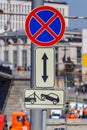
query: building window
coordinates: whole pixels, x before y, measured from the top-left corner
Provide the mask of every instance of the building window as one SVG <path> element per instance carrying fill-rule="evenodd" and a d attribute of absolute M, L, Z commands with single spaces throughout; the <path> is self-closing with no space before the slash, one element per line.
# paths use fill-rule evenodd
<path fill-rule="evenodd" d="M 7 64 L 8 60 L 8 50 L 5 50 L 4 53 L 4 60 Z"/>
<path fill-rule="evenodd" d="M 22 6 L 22 14 L 23 12 L 23 4 Z"/>
<path fill-rule="evenodd" d="M 62 7 L 61 12 L 63 16 L 64 14 L 64 9 Z"/>
<path fill-rule="evenodd" d="M 16 68 L 17 66 L 17 50 L 14 50 L 13 53 L 13 63 Z"/>
<path fill-rule="evenodd" d="M 77 64 L 81 64 L 81 47 L 77 47 Z"/>
<path fill-rule="evenodd" d="M 7 13 L 7 4 L 5 4 L 5 10 Z"/>
<path fill-rule="evenodd" d="M 23 14 L 25 11 L 25 5 L 23 5 Z"/>
<path fill-rule="evenodd" d="M 27 50 L 22 50 L 22 64 L 24 68 L 27 64 Z"/>
<path fill-rule="evenodd" d="M 21 14 L 22 10 L 22 5 L 19 5 L 19 11 Z"/>
<path fill-rule="evenodd" d="M 5 12 L 5 4 L 3 4 L 3 9 Z"/>
<path fill-rule="evenodd" d="M 0 3 L 1 7 L 0 8 L 2 9 L 2 2 L 1 5 Z"/>
<path fill-rule="evenodd" d="M 28 12 L 30 12 L 31 8 L 30 10 L 30 6 L 28 6 Z"/>
<path fill-rule="evenodd" d="M 14 5 L 14 9 L 13 9 L 15 13 L 16 11 L 16 5 Z"/>

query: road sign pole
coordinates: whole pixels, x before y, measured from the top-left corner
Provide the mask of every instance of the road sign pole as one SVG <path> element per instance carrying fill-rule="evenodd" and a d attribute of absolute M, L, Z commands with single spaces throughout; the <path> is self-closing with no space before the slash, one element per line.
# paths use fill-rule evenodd
<path fill-rule="evenodd" d="M 53 82 L 51 82 L 51 86 L 48 83 L 50 78 L 53 79 L 53 77 L 48 75 L 49 72 L 47 68 L 49 68 L 48 65 L 50 61 L 50 58 L 48 53 L 46 52 L 42 55 L 39 56 L 43 57 L 41 61 L 41 59 L 39 60 L 42 66 L 40 66 L 41 68 L 40 70 L 39 67 L 36 67 L 36 70 L 40 71 L 39 72 L 39 74 L 38 74 L 36 79 L 35 77 L 35 70 L 35 66 L 38 62 L 35 64 L 35 60 L 36 62 L 38 58 L 36 57 L 35 52 L 36 48 L 38 48 L 39 47 L 35 45 L 37 45 L 47 47 L 52 45 L 55 44 L 60 41 L 64 33 L 65 29 L 65 21 L 61 13 L 56 9 L 50 6 L 40 6 L 44 4 L 43 0 L 37 0 L 39 1 L 33 0 L 32 1 L 32 8 L 33 10 L 31 11 L 26 19 L 25 26 L 26 33 L 29 38 L 33 43 L 31 45 L 31 88 L 35 89 L 35 82 L 37 85 L 37 87 L 53 87 Z M 38 107 L 39 109 L 32 109 L 30 113 L 31 115 L 30 120 L 31 118 L 31 130 L 41 130 L 41 110 L 39 105 Z M 27 96 L 25 101 L 28 102 L 27 107 L 31 108 L 30 107 L 30 98 L 27 98 Z M 34 98 L 35 104 L 39 102 L 37 101 L 36 103 L 36 98 Z M 41 86 L 40 82 L 42 81 L 43 85 Z M 33 108 L 37 106 L 35 106 L 32 105 Z M 54 65 L 52 63 L 51 66 L 53 68 L 52 66 Z M 54 72 L 55 71 L 52 71 L 52 75 Z M 37 55 L 40 53 L 36 53 Z M 40 80 L 36 80 L 39 78 Z M 48 94 L 45 96 L 49 96 Z M 48 86 L 45 85 L 47 84 Z M 39 97 L 41 96 L 40 94 Z M 39 99 L 41 100 L 40 97 Z M 58 102 L 58 97 L 57 100 Z M 42 54 L 42 50 L 41 53 Z M 53 70 L 55 69 L 51 69 Z M 37 82 L 35 81 L 39 81 Z M 39 84 L 37 83 L 39 82 Z M 41 73 L 42 72 L 44 73 Z"/>
<path fill-rule="evenodd" d="M 45 108 L 42 112 L 42 130 L 46 130 L 46 114 L 47 110 Z"/>
<path fill-rule="evenodd" d="M 41 130 L 41 110 L 39 109 L 31 109 L 30 114 L 31 129 L 32 130 Z M 32 43 L 31 44 L 31 88 L 34 88 L 34 83 L 35 81 L 34 76 L 35 78 L 34 74 L 35 76 L 35 66 L 34 68 L 35 62 L 35 51 L 36 45 Z M 33 9 L 41 5 L 43 5 L 43 0 L 32 0 L 32 9 Z"/>

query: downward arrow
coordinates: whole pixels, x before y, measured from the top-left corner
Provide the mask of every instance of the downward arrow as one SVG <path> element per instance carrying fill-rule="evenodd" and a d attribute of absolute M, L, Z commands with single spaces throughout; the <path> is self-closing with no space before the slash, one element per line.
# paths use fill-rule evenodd
<path fill-rule="evenodd" d="M 45 83 L 48 77 L 47 74 L 47 62 L 48 58 L 46 54 L 44 53 L 43 57 L 42 55 L 43 65 L 43 75 L 42 77 L 44 81 Z"/>

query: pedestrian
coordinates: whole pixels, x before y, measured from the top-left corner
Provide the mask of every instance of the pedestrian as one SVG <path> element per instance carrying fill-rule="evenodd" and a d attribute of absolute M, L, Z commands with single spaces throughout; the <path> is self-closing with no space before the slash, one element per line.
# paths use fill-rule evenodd
<path fill-rule="evenodd" d="M 83 107 L 80 107 L 79 114 L 79 118 L 82 118 L 83 114 Z"/>
<path fill-rule="evenodd" d="M 27 64 L 25 64 L 24 70 L 27 71 Z"/>
<path fill-rule="evenodd" d="M 83 118 L 86 118 L 87 120 L 87 108 L 86 106 L 83 110 Z"/>

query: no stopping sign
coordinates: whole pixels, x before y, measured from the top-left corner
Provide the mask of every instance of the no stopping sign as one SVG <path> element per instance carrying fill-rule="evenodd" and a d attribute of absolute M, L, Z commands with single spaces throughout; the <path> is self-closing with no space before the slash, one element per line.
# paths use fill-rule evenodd
<path fill-rule="evenodd" d="M 50 46 L 54 44 L 55 44 L 60 41 L 65 31 L 65 22 L 64 18 L 60 12 L 56 9 L 52 7 L 48 6 L 42 6 L 38 7 L 31 11 L 31 13 L 27 16 L 25 24 L 25 27 L 26 33 L 30 40 L 34 43 L 41 46 Z"/>

